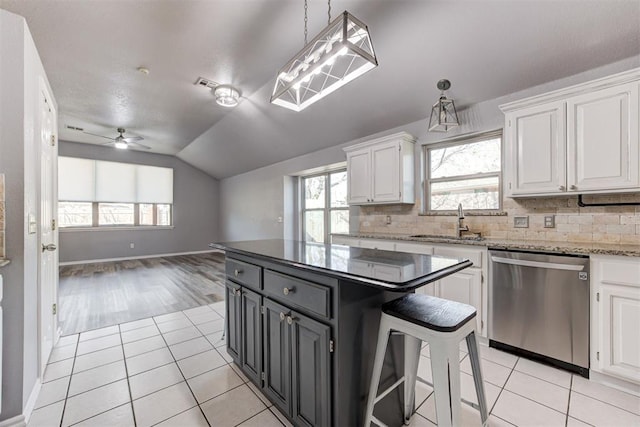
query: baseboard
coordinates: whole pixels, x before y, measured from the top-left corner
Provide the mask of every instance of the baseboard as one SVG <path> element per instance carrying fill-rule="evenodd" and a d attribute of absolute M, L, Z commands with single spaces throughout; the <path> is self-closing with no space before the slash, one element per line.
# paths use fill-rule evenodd
<path fill-rule="evenodd" d="M 590 380 L 622 391 L 631 394 L 635 396 L 640 397 L 640 384 L 634 383 L 630 381 L 625 380 L 614 377 L 591 370 L 590 373 Z"/>
<path fill-rule="evenodd" d="M 26 423 L 24 415 L 19 415 L 3 421 L 0 421 L 0 427 L 26 427 Z"/>
<path fill-rule="evenodd" d="M 25 423 L 28 423 L 34 408 L 42 386 L 41 378 L 38 378 L 35 383 L 30 394 L 23 411 L 23 415 Z"/>
<path fill-rule="evenodd" d="M 121 261 L 164 257 L 177 256 L 197 254 L 218 252 L 222 253 L 222 250 L 211 249 L 209 250 L 174 253 L 168 253 L 148 255 L 125 257 L 109 258 L 99 259 L 81 260 L 65 262 L 60 262 L 59 265 L 61 266 L 94 263 Z"/>

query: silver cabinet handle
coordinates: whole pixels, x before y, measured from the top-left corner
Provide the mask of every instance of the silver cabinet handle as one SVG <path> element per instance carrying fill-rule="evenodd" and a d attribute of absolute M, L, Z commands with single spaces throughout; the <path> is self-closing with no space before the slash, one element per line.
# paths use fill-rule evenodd
<path fill-rule="evenodd" d="M 241 274 L 242 274 L 243 271 L 241 270 L 235 269 L 234 272 L 234 276 L 237 277 Z"/>
<path fill-rule="evenodd" d="M 576 190 L 578 189 L 576 185 L 572 185 L 568 188 L 570 188 L 570 190 Z"/>
<path fill-rule="evenodd" d="M 287 316 L 282 312 L 280 312 L 280 321 L 284 321 Z"/>
<path fill-rule="evenodd" d="M 233 296 L 240 296 L 241 294 L 241 290 L 239 289 L 233 289 L 232 292 Z"/>
<path fill-rule="evenodd" d="M 506 264 L 518 266 L 522 266 L 538 268 L 555 269 L 559 270 L 580 271 L 584 269 L 584 265 L 575 265 L 558 263 L 542 262 L 538 261 L 522 260 L 513 259 L 494 256 L 491 256 L 491 260 L 496 263 Z"/>
<path fill-rule="evenodd" d="M 57 248 L 58 247 L 54 244 L 53 243 L 46 245 L 42 244 L 42 252 L 49 251 L 55 251 Z"/>
<path fill-rule="evenodd" d="M 294 293 L 295 289 L 296 288 L 289 288 L 285 287 L 283 290 L 283 294 L 285 295 L 289 295 L 290 293 Z"/>
<path fill-rule="evenodd" d="M 558 187 L 558 190 L 563 191 L 565 190 L 565 187 L 561 185 Z"/>
<path fill-rule="evenodd" d="M 298 319 L 292 316 L 287 316 L 287 323 L 290 325 L 292 325 L 294 321 L 295 321 Z"/>

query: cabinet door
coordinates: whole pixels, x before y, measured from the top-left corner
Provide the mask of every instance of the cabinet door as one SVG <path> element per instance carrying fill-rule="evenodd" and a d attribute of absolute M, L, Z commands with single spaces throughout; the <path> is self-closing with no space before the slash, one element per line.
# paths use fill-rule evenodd
<path fill-rule="evenodd" d="M 370 170 L 371 166 L 370 151 L 368 148 L 363 150 L 347 153 L 347 162 L 348 204 L 361 204 L 370 202 L 371 196 L 371 174 Z"/>
<path fill-rule="evenodd" d="M 236 363 L 240 365 L 241 363 L 241 346 L 242 332 L 241 309 L 241 297 L 240 299 L 241 286 L 227 280 L 225 289 L 226 311 L 226 334 L 227 350 Z"/>
<path fill-rule="evenodd" d="M 565 192 L 566 186 L 566 161 L 565 106 L 563 102 L 555 102 L 521 110 L 506 115 L 510 165 L 510 178 L 507 190 L 513 195 L 520 195 L 540 193 L 552 194 Z"/>
<path fill-rule="evenodd" d="M 377 203 L 399 201 L 401 200 L 400 193 L 401 166 L 400 159 L 400 146 L 398 142 L 390 142 L 392 143 L 381 144 L 371 149 L 372 167 L 372 200 Z"/>
<path fill-rule="evenodd" d="M 640 187 L 639 166 L 640 161 L 638 132 L 639 128 L 638 82 L 601 90 L 571 98 L 567 102 L 568 179 L 569 191 L 609 190 L 635 188 Z"/>
<path fill-rule="evenodd" d="M 331 377 L 329 345 L 330 337 L 330 327 L 319 323 L 297 313 L 292 313 L 293 319 L 291 326 L 292 338 L 292 352 L 293 412 L 292 416 L 295 425 L 304 426 L 331 426 Z"/>
<path fill-rule="evenodd" d="M 640 322 L 640 287 L 609 285 L 608 284 L 601 287 L 602 296 L 602 320 L 601 367 L 604 372 L 636 382 L 640 382 L 640 336 L 638 329 Z"/>
<path fill-rule="evenodd" d="M 260 309 L 261 301 L 260 295 L 244 288 L 241 295 L 241 307 L 242 329 L 243 332 L 241 350 L 241 359 L 243 370 L 247 376 L 251 378 L 256 384 L 261 384 L 262 362 L 262 325 Z"/>
<path fill-rule="evenodd" d="M 284 317 L 291 313 L 287 308 L 264 297 L 263 305 L 265 309 L 263 323 L 264 377 L 263 390 L 284 413 L 291 416 L 291 360 L 290 329 Z"/>
<path fill-rule="evenodd" d="M 482 334 L 482 312 L 481 308 L 482 294 L 482 279 L 481 270 L 477 269 L 465 269 L 444 278 L 437 282 L 436 292 L 438 297 L 471 305 L 475 307 L 477 311 L 476 317 L 478 334 Z"/>

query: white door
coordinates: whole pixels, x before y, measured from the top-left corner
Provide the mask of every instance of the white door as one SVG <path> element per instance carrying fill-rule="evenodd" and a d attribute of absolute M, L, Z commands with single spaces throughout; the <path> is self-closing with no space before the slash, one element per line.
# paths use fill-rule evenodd
<path fill-rule="evenodd" d="M 639 100 L 638 83 L 632 83 L 602 90 L 571 98 L 567 102 L 567 123 L 568 181 L 569 191 L 608 190 L 640 187 L 639 165 L 640 161 L 639 152 L 638 118 L 639 112 L 638 104 Z"/>
<path fill-rule="evenodd" d="M 602 356 L 602 371 L 620 377 L 636 382 L 640 381 L 640 335 L 637 330 L 640 323 L 640 287 L 612 285 L 602 285 L 602 333 L 603 333 L 601 346 Z"/>
<path fill-rule="evenodd" d="M 58 263 L 56 250 L 57 246 L 57 232 L 54 224 L 56 204 L 57 175 L 55 166 L 57 145 L 56 134 L 56 115 L 50 94 L 42 89 L 40 107 L 40 213 L 39 240 L 40 244 L 39 287 L 39 319 L 40 357 L 41 376 L 43 373 L 57 335 L 57 317 L 54 311 L 54 305 L 57 299 Z"/>
<path fill-rule="evenodd" d="M 362 204 L 370 201 L 370 149 L 356 151 L 347 153 L 348 204 Z"/>
<path fill-rule="evenodd" d="M 371 149 L 372 165 L 372 198 L 374 202 L 387 202 L 400 201 L 400 152 L 399 150 L 400 146 L 398 142 L 392 142 L 390 143 L 377 145 Z"/>
<path fill-rule="evenodd" d="M 511 162 L 512 168 L 508 191 L 514 195 L 542 193 L 561 193 L 566 190 L 565 113 L 565 107 L 563 102 L 554 102 L 511 113 L 506 117 L 509 148 L 511 155 Z"/>

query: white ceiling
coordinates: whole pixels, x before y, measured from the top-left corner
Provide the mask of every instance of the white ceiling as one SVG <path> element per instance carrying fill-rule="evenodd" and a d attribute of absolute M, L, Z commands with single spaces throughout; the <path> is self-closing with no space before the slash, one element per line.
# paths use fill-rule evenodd
<path fill-rule="evenodd" d="M 449 93 L 459 108 L 640 54 L 640 0 L 332 0 L 333 16 L 346 9 L 368 24 L 380 66 L 298 114 L 268 103 L 276 72 L 303 46 L 303 0 L 94 0 L 0 0 L 0 7 L 26 17 L 60 107 L 60 139 L 99 144 L 106 140 L 63 128 L 68 125 L 81 127 L 92 133 L 116 136 L 115 127 L 125 127 L 128 134 L 143 136 L 153 152 L 175 155 L 219 179 L 425 118 L 438 95 L 436 81 L 446 77 L 453 82 Z M 218 106 L 208 89 L 192 85 L 199 76 L 240 87 L 243 97 L 240 105 L 233 110 Z M 309 0 L 309 33 L 311 38 L 327 24 L 326 1 Z M 148 77 L 136 71 L 140 65 L 151 69 Z"/>

